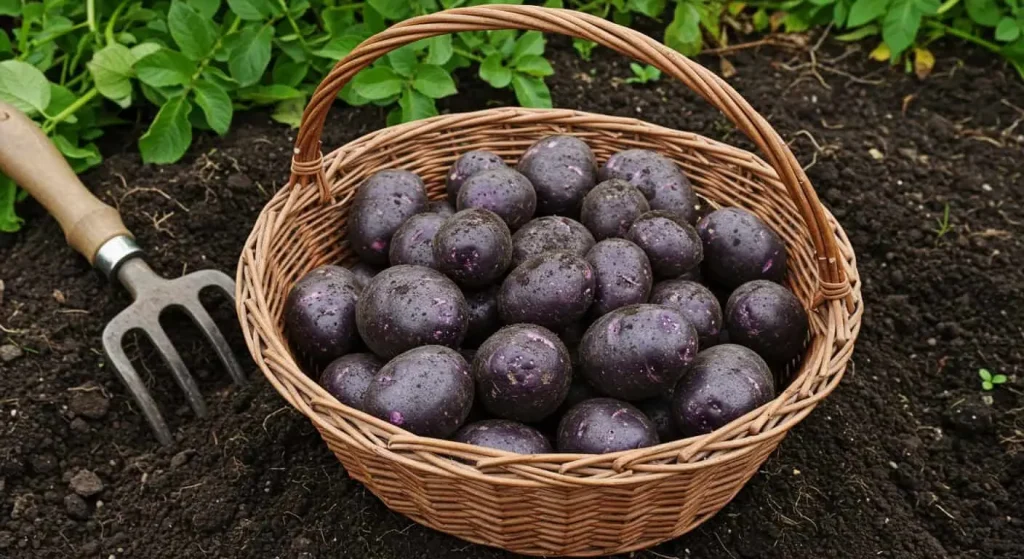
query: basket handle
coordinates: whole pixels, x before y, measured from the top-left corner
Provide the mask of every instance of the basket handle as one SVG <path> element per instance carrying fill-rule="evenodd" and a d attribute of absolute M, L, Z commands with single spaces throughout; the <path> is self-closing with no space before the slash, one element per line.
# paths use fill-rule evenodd
<path fill-rule="evenodd" d="M 848 299 L 851 289 L 834 236 L 819 200 L 802 168 L 787 145 L 766 120 L 759 114 L 727 83 L 712 72 L 659 42 L 638 32 L 595 16 L 572 10 L 523 5 L 486 5 L 474 7 L 450 9 L 405 20 L 367 39 L 336 64 L 314 93 L 304 112 L 295 145 L 290 183 L 306 186 L 313 177 L 324 201 L 329 200 L 329 189 L 323 167 L 321 135 L 328 111 L 342 88 L 360 71 L 391 51 L 415 41 L 441 35 L 469 31 L 515 29 L 556 33 L 589 40 L 656 68 L 680 81 L 718 109 L 764 153 L 784 184 L 806 223 L 817 252 L 821 295 L 828 300 Z"/>

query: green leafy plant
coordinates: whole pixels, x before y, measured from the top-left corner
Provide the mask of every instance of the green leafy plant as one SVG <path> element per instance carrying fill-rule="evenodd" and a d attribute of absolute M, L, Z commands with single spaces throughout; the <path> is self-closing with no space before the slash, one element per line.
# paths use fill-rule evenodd
<path fill-rule="evenodd" d="M 625 80 L 626 83 L 637 84 L 645 84 L 660 79 L 661 74 L 660 70 L 650 65 L 642 66 L 636 63 L 630 63 L 630 68 L 633 74 L 633 75 Z"/>
<path fill-rule="evenodd" d="M 941 239 L 953 229 L 952 225 L 950 223 L 950 207 L 947 202 L 944 206 L 943 214 L 941 218 L 937 218 L 937 228 L 934 230 L 936 234 L 936 239 L 937 241 Z"/>
<path fill-rule="evenodd" d="M 983 368 L 979 370 L 979 376 L 981 379 L 982 389 L 986 391 L 991 391 L 998 385 L 1005 384 L 1008 380 L 1006 376 L 1002 374 L 993 374 L 988 370 Z"/>

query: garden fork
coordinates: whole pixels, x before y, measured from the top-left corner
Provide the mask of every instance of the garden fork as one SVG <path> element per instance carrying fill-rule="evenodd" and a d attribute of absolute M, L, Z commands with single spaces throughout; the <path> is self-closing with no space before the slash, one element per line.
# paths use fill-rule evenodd
<path fill-rule="evenodd" d="M 102 333 L 102 342 L 107 356 L 117 374 L 140 407 L 159 441 L 164 445 L 173 443 L 173 437 L 152 396 L 132 364 L 123 347 L 123 339 L 129 331 L 143 331 L 160 353 L 197 416 L 206 417 L 206 405 L 195 381 L 159 321 L 162 312 L 172 307 L 184 310 L 204 334 L 236 383 L 245 384 L 245 376 L 226 339 L 200 301 L 200 291 L 209 287 L 218 288 L 234 301 L 235 282 L 223 272 L 212 270 L 198 271 L 176 279 L 166 279 L 156 274 L 141 257 L 142 251 L 123 223 L 118 211 L 100 201 L 87 190 L 54 145 L 37 125 L 14 107 L 0 101 L 0 169 L 43 205 L 60 223 L 69 244 L 110 280 L 117 279 L 133 296 L 133 303 L 110 321 Z"/>

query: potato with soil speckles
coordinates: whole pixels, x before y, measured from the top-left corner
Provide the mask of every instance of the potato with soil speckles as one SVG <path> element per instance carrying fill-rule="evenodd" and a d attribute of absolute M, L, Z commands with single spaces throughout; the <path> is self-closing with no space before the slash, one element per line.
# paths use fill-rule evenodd
<path fill-rule="evenodd" d="M 348 213 L 347 228 L 347 238 L 356 254 L 364 261 L 375 266 L 387 266 L 389 262 L 389 250 L 392 237 L 401 225 L 410 217 L 426 210 L 428 201 L 423 181 L 414 173 L 403 170 L 382 170 L 371 176 L 358 187 Z"/>
<path fill-rule="evenodd" d="M 577 454 L 603 454 L 652 446 L 659 444 L 655 426 L 639 409 L 625 402 L 609 398 L 594 398 L 582 402 L 569 410 L 559 424 L 556 445 L 560 452 Z"/>
<path fill-rule="evenodd" d="M 782 239 L 764 222 L 751 212 L 738 208 L 729 207 L 717 210 L 702 218 L 696 228 L 702 240 L 705 259 L 705 275 L 709 281 L 731 290 L 746 282 L 761 279 L 781 283 L 785 276 L 787 267 L 787 252 Z"/>
<path fill-rule="evenodd" d="M 300 357 L 315 368 L 323 367 L 358 346 L 359 336 L 356 326 L 356 310 L 361 291 L 356 278 L 349 270 L 339 266 L 325 265 L 309 272 L 293 286 L 286 299 L 284 309 L 285 331 L 292 346 Z"/>
<path fill-rule="evenodd" d="M 490 419 L 476 422 L 468 425 L 459 430 L 452 439 L 457 442 L 520 454 L 545 454 L 553 452 L 550 443 L 545 436 L 535 429 L 518 422 L 500 419 Z"/>
<path fill-rule="evenodd" d="M 593 302 L 595 283 L 592 267 L 582 258 L 568 251 L 552 251 L 530 259 L 512 271 L 503 282 L 498 297 L 499 312 L 505 324 L 526 323 L 537 324 L 556 331 L 582 319 Z"/>
<path fill-rule="evenodd" d="M 501 329 L 481 345 L 474 358 L 472 369 L 479 397 L 488 412 L 500 418 L 526 422 L 540 421 L 555 411 L 566 397 L 572 377 L 572 370 L 568 351 L 553 331 L 531 324 L 515 324 Z"/>
<path fill-rule="evenodd" d="M 479 288 L 492 283 L 503 275 L 511 263 L 511 235 L 505 222 L 494 213 L 484 209 L 466 209 L 458 212 L 446 220 L 434 238 L 433 253 L 439 269 L 459 284 L 468 288 Z"/>
<path fill-rule="evenodd" d="M 537 196 L 537 214 L 542 215 L 563 215 L 571 217 L 578 215 L 583 198 L 596 184 L 597 171 L 596 158 L 588 145 L 577 137 L 563 135 L 545 137 L 531 145 L 523 155 L 517 166 L 517 170 L 528 178 L 535 188 Z"/>
<path fill-rule="evenodd" d="M 464 339 L 468 323 L 468 308 L 463 294 L 451 280 L 436 270 L 420 266 L 400 265 L 385 270 L 376 276 L 364 290 L 357 305 L 356 319 L 359 333 L 370 349 L 379 356 L 389 359 L 415 347 L 430 344 L 458 347 Z"/>
<path fill-rule="evenodd" d="M 446 189 L 449 202 L 453 205 L 455 204 L 460 190 L 465 181 L 477 173 L 492 169 L 497 169 L 506 167 L 505 163 L 501 157 L 491 152 L 483 150 L 474 150 L 462 154 L 453 164 L 446 177 Z"/>
<path fill-rule="evenodd" d="M 580 220 L 598 241 L 612 237 L 625 237 L 630 227 L 637 218 L 650 210 L 647 200 L 641 192 L 628 182 L 617 179 L 612 179 L 599 184 L 583 198 Z"/>
<path fill-rule="evenodd" d="M 588 382 L 599 391 L 611 397 L 631 401 L 636 401 L 666 394 L 681 376 L 698 351 L 698 337 L 695 329 L 679 311 L 668 307 L 649 304 L 640 304 L 620 308 L 597 319 L 586 332 L 579 346 L 580 370 Z"/>
<path fill-rule="evenodd" d="M 649 258 L 653 272 L 658 278 L 674 278 L 698 268 L 704 257 L 701 239 L 694 228 L 680 219 L 675 213 L 663 211 L 653 211 L 644 214 L 635 220 L 627 233 L 626 238 L 641 247 Z"/>
<path fill-rule="evenodd" d="M 684 436 L 695 436 L 711 432 L 771 401 L 774 396 L 774 380 L 768 366 L 757 354 L 745 347 L 733 344 L 722 344 L 700 352 L 687 372 L 679 381 L 673 393 L 672 400 L 674 422 Z"/>
<path fill-rule="evenodd" d="M 397 356 L 386 364 L 378 373 L 366 393 L 364 406 L 368 413 L 417 435 L 428 437 L 445 438 L 455 433 L 468 417 L 474 401 L 474 386 L 468 364 L 459 353 L 447 347 L 432 345 L 427 345 L 412 349 Z"/>
<path fill-rule="evenodd" d="M 365 394 L 376 375 L 384 364 L 377 356 L 369 353 L 353 353 L 341 357 L 331 362 L 324 370 L 319 380 L 319 384 L 340 402 L 345 405 L 362 411 Z"/>
<path fill-rule="evenodd" d="M 563 216 L 546 216 L 531 220 L 518 230 L 512 237 L 513 247 L 512 267 L 516 267 L 531 258 L 555 250 L 566 250 L 583 257 L 595 243 L 593 235 L 581 223 Z"/>
<path fill-rule="evenodd" d="M 433 253 L 433 240 L 441 226 L 447 220 L 444 216 L 434 213 L 422 213 L 411 216 L 393 235 L 389 252 L 389 259 L 392 266 L 406 264 L 437 268 Z"/>
<path fill-rule="evenodd" d="M 504 167 L 480 172 L 465 181 L 457 197 L 457 209 L 481 208 L 492 211 L 504 220 L 512 232 L 516 230 L 532 219 L 537 206 L 537 197 L 533 186 L 526 177 L 514 169 Z"/>
<path fill-rule="evenodd" d="M 474 347 L 481 343 L 501 328 L 502 324 L 498 310 L 497 297 L 500 286 L 496 284 L 480 290 L 464 292 L 469 312 L 469 324 L 466 338 L 463 345 Z"/>
<path fill-rule="evenodd" d="M 642 249 L 633 243 L 624 239 L 613 238 L 599 242 L 587 253 L 586 259 L 592 266 L 595 276 L 595 298 L 589 314 L 595 318 L 622 307 L 647 302 L 652 288 L 652 271 L 648 258 Z"/>
<path fill-rule="evenodd" d="M 700 350 L 706 349 L 718 343 L 723 322 L 722 310 L 718 299 L 710 289 L 693 281 L 676 279 L 660 282 L 654 285 L 650 299 L 650 303 L 671 307 L 678 310 L 694 325 L 699 337 Z"/>
<path fill-rule="evenodd" d="M 731 342 L 750 348 L 772 365 L 785 365 L 803 350 L 809 327 L 807 314 L 799 300 L 790 290 L 779 284 L 765 280 L 756 280 L 741 285 L 729 297 L 725 311 L 725 322 Z"/>
<path fill-rule="evenodd" d="M 599 179 L 603 181 L 615 178 L 627 181 L 639 189 L 646 197 L 652 210 L 664 210 L 678 213 L 685 223 L 691 224 L 696 222 L 698 200 L 690 182 L 676 163 L 662 155 L 652 151 L 640 149 L 632 149 L 613 154 L 600 170 Z"/>

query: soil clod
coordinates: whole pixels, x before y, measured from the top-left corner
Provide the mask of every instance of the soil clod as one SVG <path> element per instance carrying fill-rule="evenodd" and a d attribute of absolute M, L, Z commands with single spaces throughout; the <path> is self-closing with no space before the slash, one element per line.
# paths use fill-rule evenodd
<path fill-rule="evenodd" d="M 83 469 L 77 472 L 70 480 L 69 485 L 72 491 L 83 497 L 90 497 L 102 492 L 104 488 L 104 484 L 100 478 L 96 474 L 91 471 Z"/>
<path fill-rule="evenodd" d="M 0 345 L 0 362 L 9 363 L 21 358 L 24 354 L 23 350 L 18 346 L 11 344 L 4 345 Z"/>
<path fill-rule="evenodd" d="M 68 516 L 77 520 L 86 520 L 91 516 L 91 512 L 88 503 L 79 495 L 73 493 L 67 495 L 64 499 L 65 510 Z"/>
<path fill-rule="evenodd" d="M 101 419 L 107 414 L 110 406 L 109 400 L 97 389 L 76 391 L 72 396 L 69 405 L 69 410 L 77 416 L 85 417 L 91 419 Z"/>

